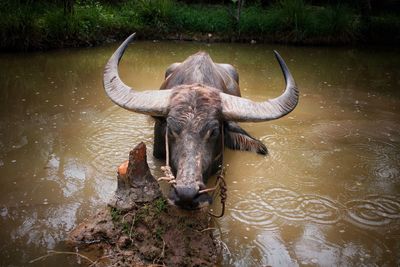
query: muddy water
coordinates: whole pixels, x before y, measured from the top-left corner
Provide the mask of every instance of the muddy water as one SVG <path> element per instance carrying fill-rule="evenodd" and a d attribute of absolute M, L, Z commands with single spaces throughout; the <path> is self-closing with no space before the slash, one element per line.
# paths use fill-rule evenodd
<path fill-rule="evenodd" d="M 180 61 L 199 50 L 207 50 L 215 61 L 231 63 L 239 70 L 242 96 L 257 100 L 278 96 L 284 86 L 282 75 L 271 49 L 277 49 L 286 60 L 301 90 L 301 100 L 296 110 L 283 119 L 271 122 L 241 124 L 244 128 L 267 145 L 271 154 L 266 157 L 245 152 L 225 151 L 226 174 L 229 189 L 226 215 L 218 223 L 220 230 L 215 232 L 226 245 L 221 262 L 223 266 L 286 266 L 381 265 L 392 266 L 400 264 L 400 97 L 400 51 L 393 48 L 312 48 L 271 45 L 168 43 L 139 42 L 129 48 L 120 68 L 122 79 L 132 87 L 147 89 L 157 88 L 161 84 L 165 70 L 170 63 Z M 106 202 L 116 187 L 115 167 L 125 159 L 130 148 L 142 140 L 148 145 L 150 165 L 156 173 L 162 162 L 152 159 L 152 121 L 145 116 L 134 114 L 114 106 L 104 94 L 101 81 L 103 65 L 117 45 L 103 47 L 29 54 L 1 54 L 0 60 L 0 266 L 26 266 L 29 261 L 51 250 L 66 250 L 63 241 L 68 231 Z M 32 266 L 76 266 L 76 258 L 58 254 Z"/>

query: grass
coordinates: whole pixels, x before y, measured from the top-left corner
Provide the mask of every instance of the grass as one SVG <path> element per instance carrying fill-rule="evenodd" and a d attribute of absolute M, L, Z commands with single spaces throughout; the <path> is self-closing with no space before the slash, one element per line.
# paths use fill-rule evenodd
<path fill-rule="evenodd" d="M 190 36 L 201 35 L 205 40 L 210 33 L 220 40 L 231 40 L 246 41 L 251 39 L 266 41 L 300 44 L 322 44 L 362 42 L 400 43 L 400 15 L 382 15 L 372 18 L 366 23 L 355 10 L 343 5 L 310 6 L 303 0 L 277 0 L 272 5 L 265 9 L 258 6 L 247 6 L 243 8 L 240 23 L 236 22 L 232 14 L 232 6 L 226 5 L 190 5 L 178 3 L 173 0 L 145 0 L 107 1 L 115 4 L 101 3 L 93 0 L 77 1 L 71 14 L 64 14 L 62 6 L 55 1 L 37 1 L 9 0 L 0 2 L 0 50 L 34 50 L 61 47 L 90 46 L 123 38 L 134 31 L 147 38 L 170 38 L 179 34 Z"/>
<path fill-rule="evenodd" d="M 167 208 L 167 201 L 163 198 L 161 197 L 157 199 L 154 202 L 154 206 L 156 213 L 156 214 L 160 214 L 160 213 L 165 211 Z"/>
<path fill-rule="evenodd" d="M 246 8 L 241 25 L 241 33 L 251 36 L 269 36 L 271 41 L 276 40 L 288 43 L 305 43 L 309 42 L 322 43 L 349 43 L 357 40 L 359 30 L 358 19 L 355 13 L 348 7 L 339 5 L 335 6 L 318 7 L 308 6 L 301 0 L 282 0 L 264 12 L 260 14 L 259 9 L 255 7 Z"/>
<path fill-rule="evenodd" d="M 119 221 L 121 218 L 121 213 L 122 215 L 121 211 L 113 207 L 111 207 L 110 210 L 111 217 L 114 222 Z"/>
<path fill-rule="evenodd" d="M 211 33 L 228 34 L 232 33 L 233 29 L 233 21 L 227 9 L 221 6 L 214 7 L 210 6 L 205 6 L 195 5 L 191 6 L 187 5 L 180 5 L 179 8 L 174 9 L 172 19 L 172 25 L 174 25 L 173 31 L 181 32 L 198 33 Z"/>
<path fill-rule="evenodd" d="M 162 240 L 162 238 L 165 232 L 165 229 L 163 227 L 159 226 L 156 228 L 155 235 L 158 240 Z"/>
<path fill-rule="evenodd" d="M 126 211 L 122 211 L 117 209 L 113 207 L 110 207 L 110 212 L 111 218 L 115 226 L 119 228 L 122 233 L 123 233 L 131 239 L 137 237 L 141 234 L 135 230 L 138 225 L 147 225 L 149 232 L 156 240 L 161 241 L 163 236 L 165 232 L 164 226 L 157 223 L 163 215 L 162 213 L 166 214 L 168 208 L 167 202 L 163 197 L 159 197 L 150 203 L 146 203 L 141 206 L 136 210 Z"/>
<path fill-rule="evenodd" d="M 400 20 L 398 16 L 392 15 L 381 17 L 371 17 L 371 20 L 369 26 L 364 35 L 363 38 L 365 38 L 371 42 L 376 43 L 382 43 L 382 42 L 390 44 L 400 44 L 400 31 L 399 33 L 400 25 Z"/>

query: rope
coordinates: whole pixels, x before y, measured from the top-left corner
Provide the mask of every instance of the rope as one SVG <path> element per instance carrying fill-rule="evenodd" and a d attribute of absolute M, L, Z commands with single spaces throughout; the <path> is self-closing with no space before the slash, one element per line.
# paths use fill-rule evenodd
<path fill-rule="evenodd" d="M 221 162 L 220 171 L 217 177 L 216 181 L 215 186 L 211 188 L 207 188 L 199 191 L 199 194 L 207 193 L 209 192 L 213 192 L 213 198 L 215 198 L 215 192 L 219 189 L 219 193 L 222 207 L 220 215 L 216 215 L 208 211 L 208 214 L 213 217 L 218 218 L 223 217 L 225 210 L 225 204 L 227 197 L 227 185 L 224 178 L 223 160 L 224 144 L 224 128 L 222 125 L 221 130 L 222 138 L 221 136 L 222 144 L 221 148 L 222 152 L 222 158 Z M 157 181 L 166 181 L 174 187 L 176 183 L 176 179 L 173 174 L 170 166 L 169 151 L 168 131 L 168 127 L 166 127 L 165 138 L 166 166 L 161 166 L 161 170 L 164 172 L 164 176 L 157 179 Z"/>
<path fill-rule="evenodd" d="M 221 154 L 222 152 L 221 158 L 222 156 L 221 163 L 220 172 L 217 177 L 215 187 L 213 188 L 202 190 L 203 191 L 209 192 L 213 191 L 215 192 L 218 188 L 219 186 L 220 190 L 220 192 L 219 190 L 221 205 L 222 205 L 221 212 L 218 216 L 214 214 L 209 211 L 208 212 L 209 215 L 216 218 L 222 218 L 225 212 L 225 204 L 227 197 L 227 186 L 224 177 L 224 172 L 223 163 L 224 159 L 223 155 L 224 151 L 224 127 L 222 124 L 221 131 Z M 213 199 L 215 196 L 215 194 L 213 194 Z M 201 192 L 200 190 L 199 193 Z"/>
<path fill-rule="evenodd" d="M 227 186 L 224 178 L 222 174 L 221 172 L 221 174 L 217 176 L 216 185 L 214 190 L 218 189 L 217 188 L 218 185 L 220 189 L 219 195 L 220 194 L 221 203 L 222 207 L 221 212 L 219 215 L 216 215 L 212 213 L 209 211 L 208 212 L 209 215 L 216 218 L 220 218 L 224 216 L 225 208 L 225 204 L 227 197 Z"/>
<path fill-rule="evenodd" d="M 168 133 L 168 129 L 166 126 L 165 141 L 166 160 L 166 165 L 161 167 L 162 172 L 163 170 L 164 176 L 157 179 L 157 181 L 166 181 L 173 186 L 176 184 L 176 180 L 172 172 L 172 170 L 170 166 L 169 155 L 169 150 Z"/>

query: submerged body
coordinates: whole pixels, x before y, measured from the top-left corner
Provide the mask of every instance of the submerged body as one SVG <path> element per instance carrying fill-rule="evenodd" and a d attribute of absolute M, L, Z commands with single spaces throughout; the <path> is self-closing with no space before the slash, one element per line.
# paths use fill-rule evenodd
<path fill-rule="evenodd" d="M 195 209 L 208 204 L 211 200 L 207 193 L 198 193 L 205 188 L 206 179 L 215 172 L 222 163 L 223 144 L 232 149 L 253 151 L 262 154 L 268 153 L 266 147 L 259 141 L 252 137 L 237 125 L 235 121 L 264 121 L 280 118 L 293 110 L 298 103 L 298 92 L 294 81 L 283 59 L 275 52 L 285 77 L 286 87 L 282 95 L 274 99 L 258 103 L 240 97 L 239 78 L 235 68 L 228 64 L 215 64 L 206 52 L 199 52 L 189 57 L 183 63 L 174 63 L 167 69 L 164 80 L 159 91 L 152 91 L 138 92 L 127 86 L 120 80 L 117 67 L 124 51 L 135 35 L 131 35 L 116 51 L 110 59 L 105 68 L 104 77 L 104 86 L 109 97 L 117 104 L 129 110 L 153 116 L 156 120 L 154 131 L 154 156 L 158 158 L 165 158 L 165 136 L 167 135 L 170 154 L 170 164 L 177 181 L 171 190 L 170 197 L 171 202 L 185 209 Z"/>

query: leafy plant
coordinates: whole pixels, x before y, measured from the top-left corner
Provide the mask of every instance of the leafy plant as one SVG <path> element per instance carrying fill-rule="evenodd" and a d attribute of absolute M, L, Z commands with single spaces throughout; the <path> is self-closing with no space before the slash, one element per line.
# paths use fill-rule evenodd
<path fill-rule="evenodd" d="M 270 12 L 276 12 L 277 16 L 274 17 L 279 19 L 279 22 L 277 30 L 286 34 L 288 40 L 299 41 L 304 40 L 307 35 L 309 29 L 312 28 L 312 17 L 309 10 L 303 0 L 281 0 L 274 6 L 273 6 Z"/>
<path fill-rule="evenodd" d="M 323 36 L 327 36 L 333 40 L 336 40 L 344 42 L 348 42 L 354 40 L 358 32 L 356 17 L 350 8 L 342 5 L 337 5 L 333 6 L 329 6 L 321 9 L 317 14 L 317 23 L 318 27 L 316 27 L 317 32 L 315 32 L 316 36 L 318 34 Z"/>
<path fill-rule="evenodd" d="M 156 228 L 156 234 L 155 232 L 156 237 L 158 240 L 162 240 L 162 236 L 164 235 L 165 231 L 165 229 L 163 227 L 159 226 Z"/>
<path fill-rule="evenodd" d="M 110 210 L 111 217 L 114 222 L 116 222 L 120 220 L 121 218 L 121 211 L 113 207 L 111 207 Z"/>
<path fill-rule="evenodd" d="M 139 18 L 142 23 L 147 26 L 149 31 L 151 29 L 158 32 L 164 32 L 168 30 L 169 22 L 174 5 L 172 0 L 138 0 L 136 3 L 136 11 Z"/>
<path fill-rule="evenodd" d="M 154 205 L 156 212 L 156 213 L 160 213 L 166 210 L 167 206 L 167 203 L 165 199 L 160 197 L 156 201 L 155 199 Z"/>

